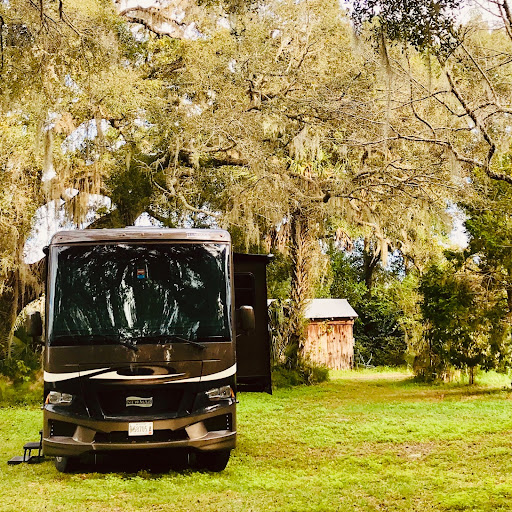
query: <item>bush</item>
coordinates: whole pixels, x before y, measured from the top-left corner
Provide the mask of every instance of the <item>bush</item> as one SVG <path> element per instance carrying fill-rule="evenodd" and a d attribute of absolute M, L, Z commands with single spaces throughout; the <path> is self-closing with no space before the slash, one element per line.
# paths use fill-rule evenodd
<path fill-rule="evenodd" d="M 41 404 L 43 397 L 43 380 L 41 368 L 41 360 L 40 345 L 34 347 L 31 339 L 23 329 L 18 329 L 12 343 L 11 351 L 12 357 L 0 361 L 0 406 L 26 405 Z"/>
<path fill-rule="evenodd" d="M 510 338 L 510 327 L 507 320 L 508 303 L 500 292 L 496 294 L 488 288 L 488 282 L 482 279 L 480 274 L 454 260 L 441 265 L 432 265 L 421 278 L 420 291 L 423 296 L 421 310 L 426 327 L 425 334 L 425 347 L 418 373 L 435 376 L 443 376 L 453 368 L 469 371 L 471 385 L 477 368 L 506 370 L 511 361 Z"/>
<path fill-rule="evenodd" d="M 24 360 L 14 359 L 10 358 L 0 362 L 0 373 L 17 384 L 30 381 L 34 374 L 34 370 L 27 365 Z"/>
<path fill-rule="evenodd" d="M 317 365 L 308 360 L 300 359 L 296 369 L 290 369 L 282 365 L 275 366 L 272 371 L 272 383 L 274 388 L 288 388 L 300 385 L 311 385 L 327 381 L 329 380 L 329 370 L 327 367 Z"/>
<path fill-rule="evenodd" d="M 11 344 L 10 353 L 10 357 L 0 361 L 0 374 L 6 377 L 15 384 L 20 384 L 24 382 L 33 382 L 41 368 L 41 355 L 42 343 L 36 342 L 27 334 L 24 323 L 16 330 Z"/>
<path fill-rule="evenodd" d="M 43 382 L 42 375 L 39 373 L 30 380 L 16 383 L 6 377 L 0 377 L 0 406 L 4 407 L 18 405 L 37 405 L 42 403 L 43 397 Z"/>

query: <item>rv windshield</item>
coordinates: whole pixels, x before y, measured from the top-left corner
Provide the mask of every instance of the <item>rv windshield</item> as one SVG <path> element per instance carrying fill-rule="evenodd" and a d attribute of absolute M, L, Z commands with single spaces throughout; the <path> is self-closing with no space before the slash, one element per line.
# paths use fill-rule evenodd
<path fill-rule="evenodd" d="M 155 343 L 209 341 L 226 341 L 230 339 L 230 299 L 228 275 L 228 246 L 223 244 L 146 244 L 142 245 L 120 244 L 57 246 L 52 251 L 48 341 L 50 345 L 123 344 L 135 348 L 137 343 Z"/>

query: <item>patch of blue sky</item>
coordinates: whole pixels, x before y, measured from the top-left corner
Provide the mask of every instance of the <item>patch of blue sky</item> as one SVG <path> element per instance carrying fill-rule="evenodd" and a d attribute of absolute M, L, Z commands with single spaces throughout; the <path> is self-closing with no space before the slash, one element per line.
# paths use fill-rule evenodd
<path fill-rule="evenodd" d="M 468 234 L 465 228 L 466 215 L 455 203 L 449 202 L 446 211 L 451 216 L 452 222 L 452 228 L 448 238 L 451 246 L 457 248 L 463 248 L 467 247 L 469 241 L 468 238 Z"/>
<path fill-rule="evenodd" d="M 82 229 L 87 227 L 99 217 L 98 210 L 103 213 L 111 211 L 115 209 L 110 198 L 96 194 L 92 194 L 88 195 L 88 209 L 84 220 L 78 226 L 70 219 L 66 209 L 66 203 L 74 198 L 80 192 L 76 189 L 70 188 L 65 190 L 60 199 L 53 200 L 38 208 L 35 213 L 34 218 L 33 227 L 24 247 L 24 259 L 25 263 L 30 264 L 37 262 L 44 257 L 43 248 L 48 245 L 52 236 L 58 231 L 63 230 Z"/>
<path fill-rule="evenodd" d="M 75 130 L 65 138 L 61 145 L 61 149 L 63 153 L 71 153 L 76 151 L 85 149 L 87 142 L 95 139 L 98 135 L 98 128 L 96 120 L 92 119 L 84 122 Z M 108 146 L 110 150 L 115 151 L 125 144 L 124 139 L 116 131 L 116 136 L 113 141 L 108 141 Z M 100 119 L 100 128 L 104 135 L 107 135 L 109 132 L 114 130 L 110 123 L 104 119 Z"/>

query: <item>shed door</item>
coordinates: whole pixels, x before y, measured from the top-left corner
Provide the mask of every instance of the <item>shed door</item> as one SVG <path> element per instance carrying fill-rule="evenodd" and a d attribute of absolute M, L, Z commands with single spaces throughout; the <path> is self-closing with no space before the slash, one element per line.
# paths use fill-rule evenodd
<path fill-rule="evenodd" d="M 237 310 L 243 305 L 252 306 L 254 310 L 256 327 L 254 331 L 249 333 L 244 333 L 238 330 L 236 342 L 237 366 L 237 385 L 241 391 L 260 391 L 271 393 L 270 341 L 268 329 L 267 297 L 266 286 L 266 265 L 268 260 L 261 256 L 235 254 L 234 262 L 235 270 L 234 280 L 235 290 L 235 306 Z"/>

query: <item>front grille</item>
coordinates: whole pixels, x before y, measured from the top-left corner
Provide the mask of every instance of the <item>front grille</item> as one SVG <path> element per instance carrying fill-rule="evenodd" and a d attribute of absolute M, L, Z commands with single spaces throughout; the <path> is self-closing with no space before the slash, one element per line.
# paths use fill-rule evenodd
<path fill-rule="evenodd" d="M 157 430 L 150 436 L 129 436 L 127 431 L 116 431 L 108 433 L 96 433 L 94 441 L 98 443 L 132 443 L 130 442 L 139 443 L 146 443 L 165 442 L 187 440 L 188 436 L 184 430 L 173 431 L 168 429 L 164 430 Z"/>
<path fill-rule="evenodd" d="M 130 387 L 115 389 L 103 390 L 98 393 L 98 397 L 101 408 L 105 416 L 123 417 L 149 417 L 157 415 L 161 415 L 172 414 L 178 412 L 183 396 L 183 390 L 178 389 L 165 386 L 157 387 Z M 127 397 L 152 398 L 152 407 L 125 406 Z"/>

